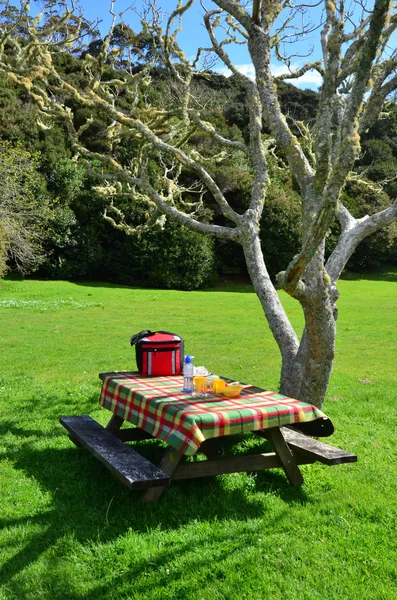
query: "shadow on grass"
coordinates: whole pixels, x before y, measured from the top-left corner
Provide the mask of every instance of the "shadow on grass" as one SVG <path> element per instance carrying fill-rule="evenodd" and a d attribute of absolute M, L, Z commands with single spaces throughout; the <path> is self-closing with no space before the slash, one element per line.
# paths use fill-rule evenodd
<path fill-rule="evenodd" d="M 6 584 L 64 538 L 72 539 L 81 544 L 96 542 L 103 543 L 115 541 L 130 530 L 143 534 L 156 530 L 172 531 L 195 521 L 217 521 L 237 519 L 242 523 L 264 516 L 264 505 L 259 496 L 254 497 L 241 485 L 230 489 L 225 485 L 224 476 L 182 481 L 172 485 L 167 489 L 159 502 L 144 504 L 139 502 L 142 491 L 132 492 L 114 480 L 107 469 L 85 450 L 72 447 L 65 449 L 49 448 L 45 450 L 34 450 L 27 440 L 9 452 L 7 458 L 12 461 L 14 469 L 22 472 L 26 478 L 34 480 L 42 491 L 50 492 L 52 500 L 49 508 L 47 503 L 41 512 L 20 517 L 0 519 L 0 527 L 23 531 L 25 527 L 39 532 L 24 536 L 30 541 L 2 566 L 0 579 Z M 254 488 L 258 491 L 277 493 L 286 503 L 307 500 L 304 491 L 292 489 L 282 474 L 268 472 L 256 474 Z M 88 599 L 111 597 L 112 586 L 117 584 L 117 576 L 111 584 L 99 587 L 87 596 L 63 596 Z M 24 430 L 10 423 L 8 430 L 16 436 L 43 438 L 43 433 L 30 429 Z M 160 566 L 172 559 L 169 547 L 157 553 L 156 563 Z M 186 544 L 178 542 L 177 549 L 171 548 L 174 559 L 188 550 L 191 545 L 190 539 Z M 136 564 L 129 574 L 132 578 L 145 569 L 144 561 Z M 151 570 L 156 569 L 151 562 Z"/>
<path fill-rule="evenodd" d="M 36 418 L 40 418 L 40 422 L 46 421 L 54 423 L 54 427 L 58 427 L 58 421 L 61 416 L 73 414 L 89 414 L 94 410 L 100 408 L 98 404 L 99 394 L 99 386 L 98 389 L 90 393 L 85 389 L 79 393 L 75 393 L 73 390 L 68 394 L 60 396 L 58 392 L 48 393 L 44 393 L 39 389 L 18 398 L 14 403 L 10 412 L 13 415 L 8 420 L 3 418 L 0 422 L 0 433 L 6 433 L 15 428 L 15 435 L 21 435 L 26 437 L 26 425 L 19 426 L 20 422 L 26 423 L 28 417 L 31 424 L 35 423 Z M 43 437 L 43 432 L 40 428 L 36 433 L 39 437 Z"/>
<path fill-rule="evenodd" d="M 130 286 L 116 283 L 93 281 L 71 281 L 70 283 L 79 286 L 86 287 L 112 289 L 127 289 L 132 291 L 137 290 L 144 290 L 156 292 L 179 292 L 188 294 L 191 290 L 180 290 L 164 288 Z M 253 287 L 248 279 L 243 281 L 226 280 L 221 280 L 213 286 L 201 288 L 192 291 L 201 292 L 220 292 L 243 293 L 254 293 Z"/>
<path fill-rule="evenodd" d="M 354 272 L 349 270 L 344 271 L 341 277 L 342 280 L 353 281 L 367 280 L 372 281 L 397 282 L 397 266 L 391 266 L 389 267 L 382 267 L 376 270 L 372 271 L 364 271 L 360 272 L 358 271 Z"/>
<path fill-rule="evenodd" d="M 258 543 L 258 536 L 253 535 L 253 531 L 243 525 L 237 536 L 235 530 L 214 530 L 210 540 L 191 540 L 181 541 L 177 546 L 171 541 L 167 542 L 148 560 L 144 558 L 124 569 L 122 573 L 114 573 L 110 582 L 101 583 L 87 593 L 83 593 L 77 600 L 107 600 L 114 597 L 117 590 L 117 598 L 127 598 L 131 600 L 145 599 L 150 588 L 151 597 L 178 600 L 189 598 L 208 599 L 208 590 L 222 590 L 222 584 L 229 569 L 234 567 L 238 571 L 245 571 L 248 578 L 250 570 L 248 558 L 253 545 Z M 214 594 L 214 598 L 248 598 L 248 595 L 241 596 L 237 587 L 232 595 Z M 200 583 L 207 589 L 205 595 L 200 593 Z M 263 595 L 250 597 L 261 598 Z"/>
<path fill-rule="evenodd" d="M 242 557 L 248 557 L 253 545 L 258 543 L 260 532 L 255 534 L 249 524 L 242 522 L 237 535 L 235 528 L 215 528 L 209 533 L 195 537 L 185 536 L 178 539 L 163 536 L 149 551 L 134 552 L 133 539 L 127 539 L 102 559 L 106 562 L 101 569 L 102 576 L 97 579 L 89 591 L 73 590 L 73 584 L 62 578 L 59 573 L 59 558 L 55 553 L 51 554 L 45 575 L 44 598 L 50 600 L 57 598 L 64 600 L 109 600 L 116 597 L 131 600 L 146 599 L 149 588 L 151 597 L 178 600 L 189 598 L 200 598 L 200 584 L 218 589 L 233 564 L 237 570 L 247 569 L 247 575 L 250 569 L 248 561 L 242 564 Z M 9 586 L 18 598 L 25 598 L 26 586 L 15 578 Z M 237 589 L 236 595 L 227 597 L 240 598 Z M 274 524 L 271 520 L 268 525 L 271 530 Z"/>

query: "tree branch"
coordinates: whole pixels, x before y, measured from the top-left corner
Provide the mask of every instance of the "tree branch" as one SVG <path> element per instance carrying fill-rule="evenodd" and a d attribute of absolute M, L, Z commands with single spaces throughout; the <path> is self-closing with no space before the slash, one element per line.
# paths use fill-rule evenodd
<path fill-rule="evenodd" d="M 214 51 L 217 55 L 233 74 L 240 79 L 244 80 L 248 83 L 250 81 L 248 77 L 239 72 L 232 62 L 228 55 L 221 45 L 217 40 L 214 33 L 212 24 L 211 19 L 213 16 L 221 14 L 222 10 L 220 9 L 216 9 L 208 12 L 204 16 L 204 22 L 211 41 L 212 45 Z"/>
<path fill-rule="evenodd" d="M 274 81 L 282 81 L 291 79 L 295 79 L 303 76 L 307 72 L 312 69 L 316 70 L 319 74 L 323 76 L 324 72 L 321 66 L 321 61 L 318 61 L 314 63 L 309 62 L 305 65 L 299 69 L 295 71 L 290 71 L 289 73 L 285 73 L 278 76 L 274 77 Z"/>
<path fill-rule="evenodd" d="M 193 122 L 197 124 L 198 127 L 207 133 L 215 140 L 221 145 L 227 147 L 242 151 L 242 152 L 247 153 L 247 146 L 243 142 L 237 141 L 232 140 L 225 138 L 218 133 L 211 123 L 202 120 L 195 110 L 190 110 L 190 117 Z"/>
<path fill-rule="evenodd" d="M 336 282 L 340 276 L 346 264 L 361 241 L 370 235 L 389 225 L 397 220 L 397 201 L 392 206 L 370 216 L 366 216 L 360 219 L 353 220 L 349 218 L 349 223 L 342 234 L 334 250 L 327 261 L 326 269 L 333 282 Z"/>

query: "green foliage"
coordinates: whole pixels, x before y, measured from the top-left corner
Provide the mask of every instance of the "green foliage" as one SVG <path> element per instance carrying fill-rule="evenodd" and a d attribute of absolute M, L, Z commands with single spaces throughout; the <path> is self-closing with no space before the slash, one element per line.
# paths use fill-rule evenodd
<path fill-rule="evenodd" d="M 261 244 L 264 256 L 270 275 L 274 278 L 277 273 L 285 269 L 294 256 L 299 250 L 301 238 L 301 213 L 298 195 L 290 189 L 273 186 L 270 186 L 268 192 L 261 220 Z"/>
<path fill-rule="evenodd" d="M 79 169 L 74 170 L 74 165 L 66 161 L 56 176 L 52 179 L 51 183 L 57 191 L 64 180 L 66 188 L 75 192 L 72 196 L 62 198 L 58 205 L 56 214 L 51 226 L 51 244 L 47 245 L 48 251 L 46 260 L 37 273 L 41 276 L 57 279 L 66 279 L 97 278 L 101 271 L 102 259 L 104 255 L 104 231 L 109 229 L 116 234 L 104 220 L 102 214 L 104 206 L 104 199 L 90 189 L 93 184 L 91 179 L 81 181 Z"/>
<path fill-rule="evenodd" d="M 24 92 L 17 88 L 6 80 L 0 77 L 0 139 L 7 140 L 14 144 L 18 143 L 31 151 L 39 150 L 39 133 L 36 120 L 37 116 L 37 110 L 28 98 Z"/>
<path fill-rule="evenodd" d="M 172 221 L 166 221 L 164 229 L 154 228 L 138 236 L 128 236 L 123 232 L 115 229 L 103 219 L 102 214 L 107 201 L 97 193 L 85 189 L 76 195 L 72 204 L 73 210 L 60 206 L 60 213 L 52 226 L 52 238 L 55 242 L 47 259 L 38 272 L 40 276 L 58 279 L 99 279 L 125 285 L 185 289 L 196 289 L 213 280 L 214 274 L 214 263 L 213 240 L 190 230 Z M 142 217 L 139 205 L 132 210 L 126 201 L 125 206 L 131 224 L 139 225 Z"/>
<path fill-rule="evenodd" d="M 277 160 L 269 161 L 270 183 L 267 192 L 260 224 L 260 235 L 262 248 L 268 271 L 273 279 L 279 271 L 284 270 L 298 250 L 301 237 L 301 214 L 299 196 L 293 189 L 293 183 L 287 171 L 278 169 Z M 212 170 L 214 177 L 229 203 L 236 211 L 242 213 L 249 206 L 253 178 L 251 173 L 244 169 L 244 165 L 232 159 L 229 165 L 222 164 Z M 222 273 L 227 273 L 229 269 L 238 270 L 242 274 L 246 274 L 246 268 L 244 256 L 241 247 L 233 243 L 221 240 L 216 240 L 216 254 L 218 261 L 218 270 Z M 223 224 L 225 220 L 219 217 L 214 220 L 219 224 Z"/>
<path fill-rule="evenodd" d="M 270 186 L 268 190 L 260 224 L 260 236 L 262 249 L 269 274 L 274 279 L 278 272 L 285 269 L 293 257 L 298 251 L 301 238 L 300 224 L 301 218 L 300 206 L 295 194 L 291 190 Z M 216 241 L 218 264 L 218 270 L 222 273 L 227 273 L 231 269 L 237 269 L 242 275 L 246 274 L 246 268 L 244 256 L 241 248 L 235 244 L 220 240 Z"/>
<path fill-rule="evenodd" d="M 43 259 L 43 242 L 47 235 L 47 226 L 51 217 L 50 199 L 46 192 L 45 181 L 38 171 L 39 163 L 39 158 L 37 154 L 31 154 L 19 145 L 13 146 L 10 142 L 0 141 L 0 180 L 2 184 L 0 188 L 0 221 L 2 225 L 2 247 L 6 244 L 9 268 L 24 273 L 30 272 L 36 269 Z"/>
<path fill-rule="evenodd" d="M 51 214 L 47 227 L 47 234 L 44 247 L 46 257 L 39 269 L 38 274 L 42 276 L 68 279 L 80 275 L 89 275 L 87 269 L 81 270 L 81 265 L 89 263 L 88 256 L 84 252 L 83 240 L 87 237 L 84 228 L 78 222 L 75 212 L 72 208 L 77 201 L 83 191 L 85 171 L 82 167 L 75 164 L 68 158 L 61 158 L 47 175 L 47 188 L 53 197 Z M 74 269 L 65 265 L 71 262 L 68 256 L 70 252 L 74 253 L 76 262 L 80 265 L 80 269 Z"/>
<path fill-rule="evenodd" d="M 304 90 L 298 88 L 291 84 L 283 82 L 279 82 L 277 87 L 279 92 L 280 102 L 283 111 L 292 125 L 297 121 L 302 121 L 311 126 L 314 122 L 317 111 L 319 99 L 318 93 L 308 89 Z"/>
<path fill-rule="evenodd" d="M 126 238 L 124 234 L 112 235 L 111 243 L 105 253 L 103 267 L 107 280 L 130 285 L 189 290 L 200 288 L 212 281 L 214 276 L 213 240 L 171 221 L 167 221 L 163 230 L 154 228 L 146 232 L 139 237 L 133 236 Z"/>
<path fill-rule="evenodd" d="M 380 181 L 394 177 L 397 161 L 393 154 L 393 148 L 383 139 L 375 139 L 366 139 L 362 145 L 363 157 L 361 163 L 363 165 L 362 170 L 366 177 L 367 177 L 373 181 Z"/>
<path fill-rule="evenodd" d="M 359 171 L 365 177 L 373 181 L 381 183 L 383 188 L 391 198 L 397 197 L 397 183 L 395 176 L 397 169 L 397 107 L 394 101 L 387 101 L 385 107 L 385 111 L 375 125 L 367 132 L 363 134 L 361 142 L 362 154 L 359 164 Z"/>
<path fill-rule="evenodd" d="M 80 165 L 78 165 L 68 158 L 63 157 L 55 163 L 47 177 L 48 187 L 51 192 L 59 198 L 64 205 L 71 203 L 83 187 L 85 176 L 85 169 Z"/>
<path fill-rule="evenodd" d="M 317 110 L 318 104 L 318 94 L 311 90 L 302 90 L 290 84 L 283 82 L 279 82 L 278 89 L 281 107 L 288 121 L 295 133 L 299 133 L 294 124 L 297 121 L 302 121 L 309 125 L 313 124 Z M 249 108 L 246 100 L 247 96 L 244 82 L 243 83 L 234 76 L 228 79 L 229 84 L 228 89 L 227 99 L 223 107 L 224 114 L 229 124 L 235 124 L 242 132 L 245 138 L 247 138 L 247 129 L 249 121 Z M 263 131 L 270 132 L 265 127 Z"/>
<path fill-rule="evenodd" d="M 7 250 L 7 243 L 6 232 L 1 222 L 0 223 L 0 279 L 3 278 L 7 271 L 7 259 L 8 255 Z"/>

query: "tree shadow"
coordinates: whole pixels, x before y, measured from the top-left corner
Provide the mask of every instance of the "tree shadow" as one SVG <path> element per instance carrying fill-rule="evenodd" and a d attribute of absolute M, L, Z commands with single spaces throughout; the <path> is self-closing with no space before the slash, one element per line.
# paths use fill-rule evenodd
<path fill-rule="evenodd" d="M 11 434 L 13 441 L 4 455 L 27 480 L 33 480 L 42 491 L 50 493 L 50 503 L 35 514 L 0 518 L 0 527 L 20 530 L 26 528 L 33 531 L 26 544 L 2 565 L 0 579 L 6 584 L 11 584 L 18 596 L 18 575 L 64 538 L 71 538 L 80 544 L 107 543 L 123 537 L 129 529 L 143 535 L 156 528 L 169 532 L 198 520 L 207 522 L 237 520 L 242 524 L 266 516 L 264 504 L 257 492 L 277 494 L 286 504 L 309 501 L 304 491 L 292 488 L 282 472 L 269 471 L 252 474 L 249 488 L 257 493 L 251 495 L 244 485 L 228 486 L 224 476 L 178 481 L 167 489 L 159 502 L 144 504 L 140 502 L 141 490 L 132 492 L 114 480 L 108 470 L 87 451 L 73 446 L 60 448 L 61 436 L 67 443 L 67 434 L 58 422 L 59 414 L 72 414 L 77 402 L 80 410 L 88 414 L 97 401 L 96 392 L 81 405 L 81 400 L 56 396 L 46 399 L 46 429 L 20 426 L 16 420 L 3 421 L 0 426 L 0 433 Z M 157 552 L 155 561 L 151 562 L 150 571 L 152 574 L 174 556 L 175 561 L 189 551 L 189 542 L 167 547 L 168 541 L 164 549 Z M 88 599 L 111 597 L 113 585 L 124 585 L 125 572 L 121 578 L 115 576 L 109 584 L 101 585 L 87 595 L 68 595 L 67 590 L 62 597 Z M 157 440 L 147 440 L 135 444 L 136 450 L 157 463 L 165 447 Z M 143 559 L 128 571 L 130 577 L 135 577 L 147 567 Z M 27 414 L 34 414 L 37 398 L 32 398 L 23 406 Z M 33 447 L 44 442 L 48 446 L 44 450 Z M 222 543 L 230 544 L 226 534 Z M 234 438 L 228 442 L 233 446 Z M 22 598 L 25 593 L 20 589 Z"/>
<path fill-rule="evenodd" d="M 52 546 L 65 536 L 71 537 L 81 544 L 96 542 L 106 543 L 124 535 L 128 529 L 144 534 L 153 529 L 171 531 L 198 519 L 208 521 L 217 520 L 238 519 L 242 522 L 264 515 L 263 502 L 247 494 L 245 489 L 226 489 L 221 478 L 208 478 L 179 482 L 171 486 L 164 494 L 159 502 L 144 505 L 139 501 L 142 491 L 132 492 L 114 480 L 107 469 L 85 450 L 76 448 L 36 450 L 31 448 L 31 443 L 27 441 L 13 451 L 9 451 L 7 458 L 13 462 L 14 469 L 21 471 L 26 478 L 34 480 L 42 490 L 51 493 L 51 505 L 38 513 L 14 518 L 0 518 L 0 528 L 18 528 L 29 525 L 40 531 L 32 536 L 27 544 L 11 558 L 4 563 L 0 575 L 1 580 L 6 583 L 35 561 Z M 29 429 L 23 435 L 19 428 L 11 426 L 11 430 L 15 435 L 39 437 L 40 432 Z M 163 555 L 159 554 L 159 563 L 163 561 Z M 177 552 L 184 553 L 183 545 Z"/>
<path fill-rule="evenodd" d="M 26 415 L 36 415 L 39 408 L 42 415 L 46 420 L 53 422 L 54 427 L 58 427 L 58 420 L 60 416 L 67 414 L 88 414 L 100 407 L 98 403 L 100 392 L 100 388 L 98 385 L 98 389 L 89 394 L 85 389 L 84 393 L 77 396 L 72 393 L 69 395 L 61 396 L 56 392 L 43 395 L 39 391 L 23 400 L 23 410 Z M 5 428 L 4 421 L 0 425 L 0 430 Z M 8 426 L 12 426 L 15 421 L 9 421 Z M 21 435 L 23 435 L 23 428 L 20 428 Z M 45 402 L 45 410 L 42 409 Z"/>
<path fill-rule="evenodd" d="M 203 292 L 218 292 L 241 293 L 255 293 L 252 285 L 248 279 L 243 281 L 227 279 L 229 280 L 221 280 L 213 286 L 200 288 L 192 291 Z M 131 286 L 107 282 L 91 281 L 82 281 L 77 280 L 68 282 L 74 285 L 92 288 L 119 289 L 127 289 L 132 291 L 145 289 L 144 290 L 156 292 L 162 291 L 165 292 L 177 292 L 189 294 L 190 290 L 183 290 L 163 288 Z"/>
<path fill-rule="evenodd" d="M 134 290 L 141 290 L 142 288 L 138 286 L 132 286 L 124 284 L 119 284 L 111 282 L 106 282 L 94 280 L 95 281 L 85 280 L 72 280 L 68 283 L 81 287 L 97 288 L 112 289 L 125 289 L 133 291 Z M 155 291 L 158 291 L 158 288 L 152 288 L 148 287 L 148 288 L 145 287 L 144 289 Z"/>
<path fill-rule="evenodd" d="M 52 506 L 37 514 L 16 518 L 0 518 L 0 527 L 19 528 L 28 524 L 40 532 L 32 535 L 24 547 L 4 563 L 0 576 L 3 584 L 8 585 L 18 597 L 26 597 L 25 581 L 16 576 L 38 560 L 45 552 L 47 568 L 44 577 L 44 598 L 50 598 L 54 590 L 62 590 L 62 598 L 73 600 L 111 599 L 116 591 L 129 597 L 132 589 L 134 598 L 144 598 L 148 583 L 160 593 L 170 585 L 183 588 L 186 584 L 186 573 L 199 569 L 208 573 L 207 577 L 216 581 L 219 572 L 225 569 L 221 564 L 246 547 L 248 551 L 259 535 L 253 534 L 252 523 L 264 517 L 269 531 L 278 526 L 289 509 L 287 505 L 276 518 L 266 514 L 263 503 L 242 489 L 227 490 L 221 477 L 179 482 L 169 488 L 159 502 L 145 505 L 139 502 L 140 492 L 131 492 L 113 480 L 106 469 L 86 451 L 73 448 L 66 449 L 51 449 L 43 451 L 28 450 L 10 456 L 16 469 L 35 479 L 42 488 L 52 493 Z M 193 541 L 189 535 L 175 541 L 175 536 L 164 536 L 161 543 L 151 549 L 150 562 L 146 553 L 129 557 L 122 569 L 111 567 L 106 578 L 88 592 L 72 590 L 59 576 L 59 563 L 64 559 L 55 552 L 46 552 L 66 538 L 85 545 L 113 543 L 124 538 L 130 530 L 136 535 L 151 535 L 152 530 L 175 531 L 188 524 L 196 522 L 219 522 L 238 521 L 238 535 L 227 527 L 214 527 L 209 536 Z M 283 492 L 289 485 L 281 475 L 264 473 L 257 478 L 256 487 L 267 493 L 277 488 L 280 495 L 288 502 L 306 498 L 299 491 Z M 170 573 L 167 567 L 170 563 L 183 565 Z M 213 563 L 212 552 L 218 552 L 218 563 Z M 174 598 L 185 598 L 182 593 Z M 209 543 L 212 551 L 206 551 Z"/>
<path fill-rule="evenodd" d="M 345 269 L 342 274 L 341 279 L 348 281 L 360 281 L 364 280 L 373 281 L 397 282 L 397 270 L 396 266 L 391 265 L 388 267 L 382 267 L 377 270 L 371 271 L 352 271 Z"/>
<path fill-rule="evenodd" d="M 221 278 L 213 285 L 192 291 L 203 292 L 215 292 L 246 293 L 252 294 L 256 293 L 248 276 L 236 278 L 231 277 L 225 278 Z M 68 280 L 68 283 L 81 287 L 111 289 L 123 289 L 132 291 L 145 289 L 144 290 L 156 292 L 162 291 L 167 292 L 179 292 L 189 294 L 190 290 L 184 290 L 150 287 L 145 286 L 143 287 L 136 285 L 134 286 L 109 282 L 93 280 Z M 18 276 L 7 276 L 4 281 L 14 281 L 23 282 L 25 278 Z M 40 281 L 49 281 L 44 278 L 40 278 L 36 276 L 31 278 L 27 277 L 26 279 L 32 279 Z"/>
<path fill-rule="evenodd" d="M 44 597 L 52 600 L 53 590 L 62 590 L 60 597 L 64 600 L 108 600 L 112 598 L 145 599 L 150 588 L 152 597 L 160 598 L 164 597 L 179 600 L 195 597 L 199 598 L 197 586 L 201 579 L 207 586 L 213 583 L 217 588 L 230 567 L 230 559 L 235 562 L 237 568 L 249 568 L 249 565 L 241 565 L 241 555 L 249 555 L 253 545 L 259 543 L 263 530 L 256 532 L 245 518 L 238 524 L 238 535 L 235 528 L 223 527 L 215 527 L 206 535 L 178 537 L 177 543 L 174 536 L 161 536 L 161 542 L 151 547 L 147 552 L 135 553 L 128 548 L 129 552 L 123 555 L 123 546 L 133 543 L 134 536 L 129 540 L 127 534 L 125 542 L 120 544 L 120 556 L 108 555 L 106 566 L 106 577 L 101 577 L 90 591 L 73 590 L 66 580 L 59 578 L 58 564 L 59 558 L 54 552 L 50 555 L 45 576 L 45 589 L 48 590 Z M 12 582 L 12 589 L 16 597 L 25 598 L 26 587 L 15 578 Z M 279 516 L 277 520 L 273 518 L 267 520 L 266 526 L 270 531 L 278 526 L 288 511 L 287 507 Z M 240 597 L 236 591 L 235 599 Z M 201 520 L 199 514 L 196 520 Z M 126 528 L 121 533 L 126 534 Z M 193 581 L 189 583 L 190 575 Z"/>

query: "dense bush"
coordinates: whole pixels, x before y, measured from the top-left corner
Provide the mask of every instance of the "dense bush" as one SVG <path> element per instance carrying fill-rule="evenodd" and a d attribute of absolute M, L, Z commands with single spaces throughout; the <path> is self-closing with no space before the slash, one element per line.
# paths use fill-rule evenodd
<path fill-rule="evenodd" d="M 4 228 L 0 221 L 0 279 L 2 279 L 6 273 L 7 271 L 7 245 L 6 236 Z"/>
<path fill-rule="evenodd" d="M 48 225 L 51 219 L 52 211 L 52 203 L 46 188 L 45 178 L 38 172 L 39 160 L 37 153 L 32 154 L 18 144 L 14 145 L 10 142 L 0 140 L 0 204 L 1 242 L 1 255 L 7 254 L 7 268 L 25 274 L 36 270 L 39 264 L 44 260 L 43 243 L 48 234 Z"/>
<path fill-rule="evenodd" d="M 103 219 L 102 213 L 105 200 L 100 195 L 84 191 L 76 200 L 70 219 L 58 220 L 59 241 L 38 273 L 44 277 L 64 279 L 99 279 L 125 285 L 185 289 L 196 289 L 214 280 L 214 245 L 212 239 L 192 231 L 172 221 L 166 222 L 164 229 L 154 228 L 140 235 L 127 236 L 124 232 L 115 229 Z"/>
<path fill-rule="evenodd" d="M 295 254 L 298 252 L 300 243 L 301 221 L 300 205 L 295 193 L 290 189 L 270 186 L 261 220 L 261 243 L 264 256 L 269 273 L 272 278 L 279 272 L 285 269 Z"/>
<path fill-rule="evenodd" d="M 261 220 L 261 227 L 260 236 L 263 253 L 270 276 L 274 279 L 278 272 L 285 269 L 289 262 L 298 251 L 300 240 L 300 207 L 292 189 L 270 186 L 265 203 Z M 220 240 L 216 242 L 218 265 L 219 271 L 227 274 L 230 270 L 235 270 L 244 275 L 247 273 L 243 252 L 240 246 L 233 243 Z"/>
<path fill-rule="evenodd" d="M 155 229 L 146 232 L 139 237 L 133 236 L 127 236 L 119 231 L 115 237 L 113 231 L 111 246 L 106 249 L 103 264 L 103 272 L 107 280 L 135 286 L 142 286 L 183 289 L 187 290 L 199 288 L 214 280 L 214 263 L 213 240 L 209 237 L 192 231 L 175 222 L 167 221 L 163 230 Z"/>

